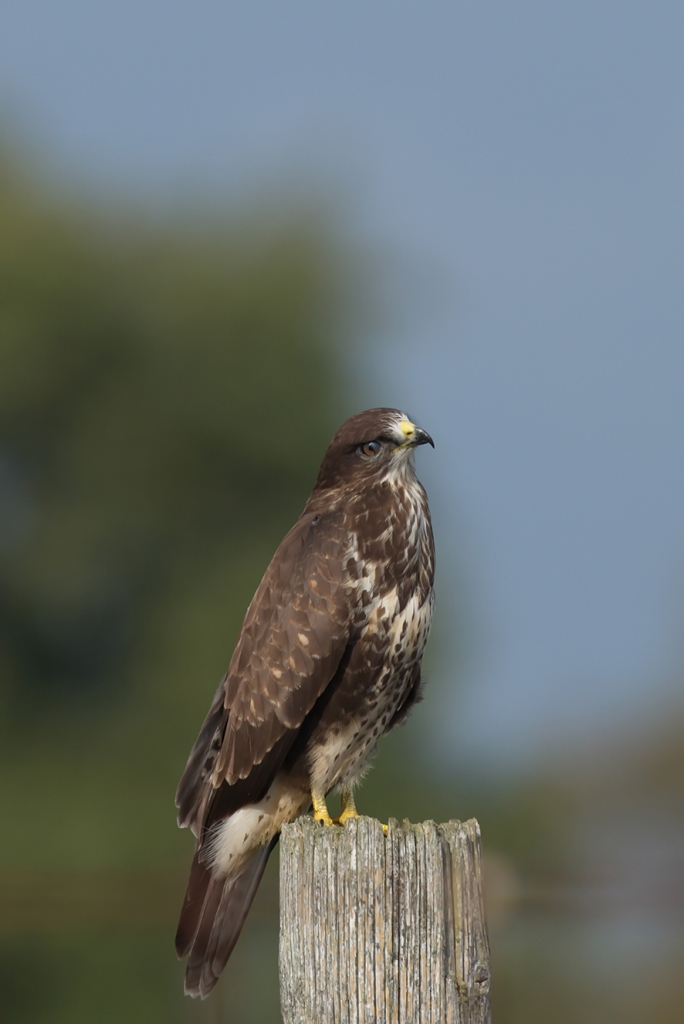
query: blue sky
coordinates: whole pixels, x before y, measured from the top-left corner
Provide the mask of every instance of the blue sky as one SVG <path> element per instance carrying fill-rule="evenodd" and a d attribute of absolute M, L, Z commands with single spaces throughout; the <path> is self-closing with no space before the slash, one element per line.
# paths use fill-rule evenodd
<path fill-rule="evenodd" d="M 420 454 L 421 472 L 433 498 L 440 559 L 442 664 L 431 669 L 437 686 L 448 687 L 453 632 L 448 589 L 455 578 L 464 602 L 465 665 L 441 732 L 463 750 L 508 759 L 628 723 L 663 706 L 681 681 L 684 598 L 684 6 L 674 3 L 592 2 L 364 3 L 296 2 L 37 2 L 5 2 L 0 35 L 0 103 L 54 168 L 85 187 L 169 200 L 214 195 L 242 197 L 283 181 L 336 202 L 351 241 L 380 262 L 387 321 L 367 340 L 368 358 L 349 357 L 367 403 L 403 405 L 433 433 L 438 450 Z"/>

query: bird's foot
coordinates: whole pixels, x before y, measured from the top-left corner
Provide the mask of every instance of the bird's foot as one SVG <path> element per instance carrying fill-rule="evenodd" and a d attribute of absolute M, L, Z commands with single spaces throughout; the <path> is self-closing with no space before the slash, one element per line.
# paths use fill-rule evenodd
<path fill-rule="evenodd" d="M 328 826 L 335 825 L 343 826 L 350 819 L 359 817 L 352 792 L 342 792 L 342 807 L 340 815 L 332 819 L 329 813 L 325 797 L 316 793 L 312 792 L 313 817 L 315 821 L 322 825 Z M 381 824 L 383 835 L 388 836 L 388 824 Z"/>
<path fill-rule="evenodd" d="M 338 825 L 344 825 L 346 821 L 352 818 L 358 818 L 359 816 L 358 811 L 354 808 L 352 809 L 344 809 L 339 816 L 333 819 L 334 823 Z"/>
<path fill-rule="evenodd" d="M 324 796 L 320 796 L 312 792 L 312 796 L 313 814 L 314 820 L 323 825 L 330 826 L 334 824 L 333 820 L 330 816 Z"/>
<path fill-rule="evenodd" d="M 334 819 L 335 824 L 342 825 L 351 818 L 358 818 L 359 814 L 356 808 L 353 793 L 349 792 L 342 792 L 342 809 L 340 815 Z"/>

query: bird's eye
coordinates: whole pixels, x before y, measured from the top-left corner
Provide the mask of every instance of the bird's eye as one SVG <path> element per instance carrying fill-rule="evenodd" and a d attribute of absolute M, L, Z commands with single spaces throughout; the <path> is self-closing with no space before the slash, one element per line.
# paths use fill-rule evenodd
<path fill-rule="evenodd" d="M 374 457 L 378 455 L 382 447 L 380 442 L 376 440 L 362 444 L 360 447 L 361 452 L 368 457 Z"/>

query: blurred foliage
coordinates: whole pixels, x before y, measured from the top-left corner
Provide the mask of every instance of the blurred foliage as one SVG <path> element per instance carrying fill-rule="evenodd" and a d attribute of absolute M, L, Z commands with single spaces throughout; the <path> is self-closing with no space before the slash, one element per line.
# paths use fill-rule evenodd
<path fill-rule="evenodd" d="M 216 992 L 205 1005 L 185 1000 L 172 942 L 193 842 L 174 825 L 173 794 L 192 742 L 227 663 L 248 602 L 280 538 L 295 519 L 311 487 L 321 453 L 350 402 L 335 351 L 356 296 L 334 238 L 314 216 L 285 216 L 273 207 L 231 219 L 224 213 L 155 221 L 134 210 L 107 215 L 31 185 L 22 169 L 0 159 L 0 815 L 0 1020 L 9 1024 L 267 1021 L 277 1020 L 277 852 L 271 861 L 240 941 Z M 681 1019 L 683 930 L 679 880 L 684 862 L 684 714 L 677 712 L 609 745 L 548 759 L 523 775 L 500 778 L 454 760 L 441 775 L 425 756 L 425 733 L 441 695 L 435 685 L 406 728 L 386 739 L 358 799 L 361 812 L 415 820 L 477 817 L 482 825 L 493 956 L 494 1014 L 497 1024 L 675 1023 Z"/>
<path fill-rule="evenodd" d="M 172 801 L 176 783 L 216 685 L 225 670 L 246 606 L 276 544 L 300 511 L 339 415 L 339 372 L 332 349 L 344 296 L 344 264 L 324 226 L 314 217 L 255 211 L 231 222 L 225 214 L 152 222 L 134 210 L 107 216 L 37 188 L 7 159 L 0 167 L 0 809 L 4 823 L 0 865 L 52 870 L 56 888 L 69 887 L 59 869 L 116 868 L 188 864 L 191 841 L 176 829 Z M 167 1020 L 169 1005 L 150 1006 L 166 976 L 175 995 L 181 990 L 171 942 L 184 879 L 172 871 L 171 912 L 162 914 L 163 938 L 112 938 L 98 959 L 89 942 L 70 936 L 28 937 L 3 958 L 2 1020 Z M 88 996 L 99 990 L 109 1009 L 96 1014 Z M 50 888 L 38 897 L 49 921 Z"/>

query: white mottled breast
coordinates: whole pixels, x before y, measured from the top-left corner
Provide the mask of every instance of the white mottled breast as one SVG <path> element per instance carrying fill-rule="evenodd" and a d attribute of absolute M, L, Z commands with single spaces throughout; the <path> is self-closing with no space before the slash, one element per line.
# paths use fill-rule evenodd
<path fill-rule="evenodd" d="M 390 645 L 387 662 L 392 666 L 398 661 L 400 653 L 404 652 L 403 663 L 414 665 L 421 659 L 427 642 L 431 625 L 434 606 L 434 595 L 432 589 L 425 600 L 421 592 L 416 591 L 403 609 L 396 614 L 392 621 L 389 632 Z"/>
<path fill-rule="evenodd" d="M 364 558 L 360 538 L 353 538 L 351 555 L 362 565 L 361 575 L 349 583 L 356 590 L 354 602 L 359 611 L 356 625 L 360 632 L 358 643 L 361 651 L 368 649 L 369 674 L 363 694 L 359 694 L 359 716 L 330 731 L 311 751 L 311 782 L 320 791 L 326 792 L 335 787 L 349 790 L 362 775 L 379 738 L 388 728 L 395 714 L 402 705 L 414 681 L 429 635 L 434 605 L 432 586 L 433 566 L 432 539 L 426 519 L 425 493 L 414 478 L 397 481 L 401 495 L 383 533 L 373 539 L 380 558 Z M 386 540 L 390 553 L 399 527 L 401 531 L 401 557 L 408 557 L 409 570 L 405 576 L 395 571 L 391 560 L 381 549 Z M 382 661 L 378 672 L 376 652 L 382 651 Z M 407 599 L 406 586 L 411 590 Z"/>
<path fill-rule="evenodd" d="M 358 717 L 347 722 L 343 728 L 335 730 L 311 751 L 311 784 L 320 791 L 328 793 L 331 789 L 350 790 L 359 782 L 367 769 L 369 758 L 374 754 L 378 740 L 387 730 L 394 716 L 406 699 L 414 678 L 414 672 L 421 659 L 428 638 L 434 604 L 433 596 L 432 591 L 422 605 L 416 593 L 403 609 L 390 618 L 388 630 L 380 627 L 381 636 L 377 638 L 387 647 L 382 669 L 366 692 L 366 699 Z M 388 594 L 371 608 L 368 625 L 361 642 L 377 632 L 375 622 L 379 607 L 386 607 L 394 595 Z"/>

